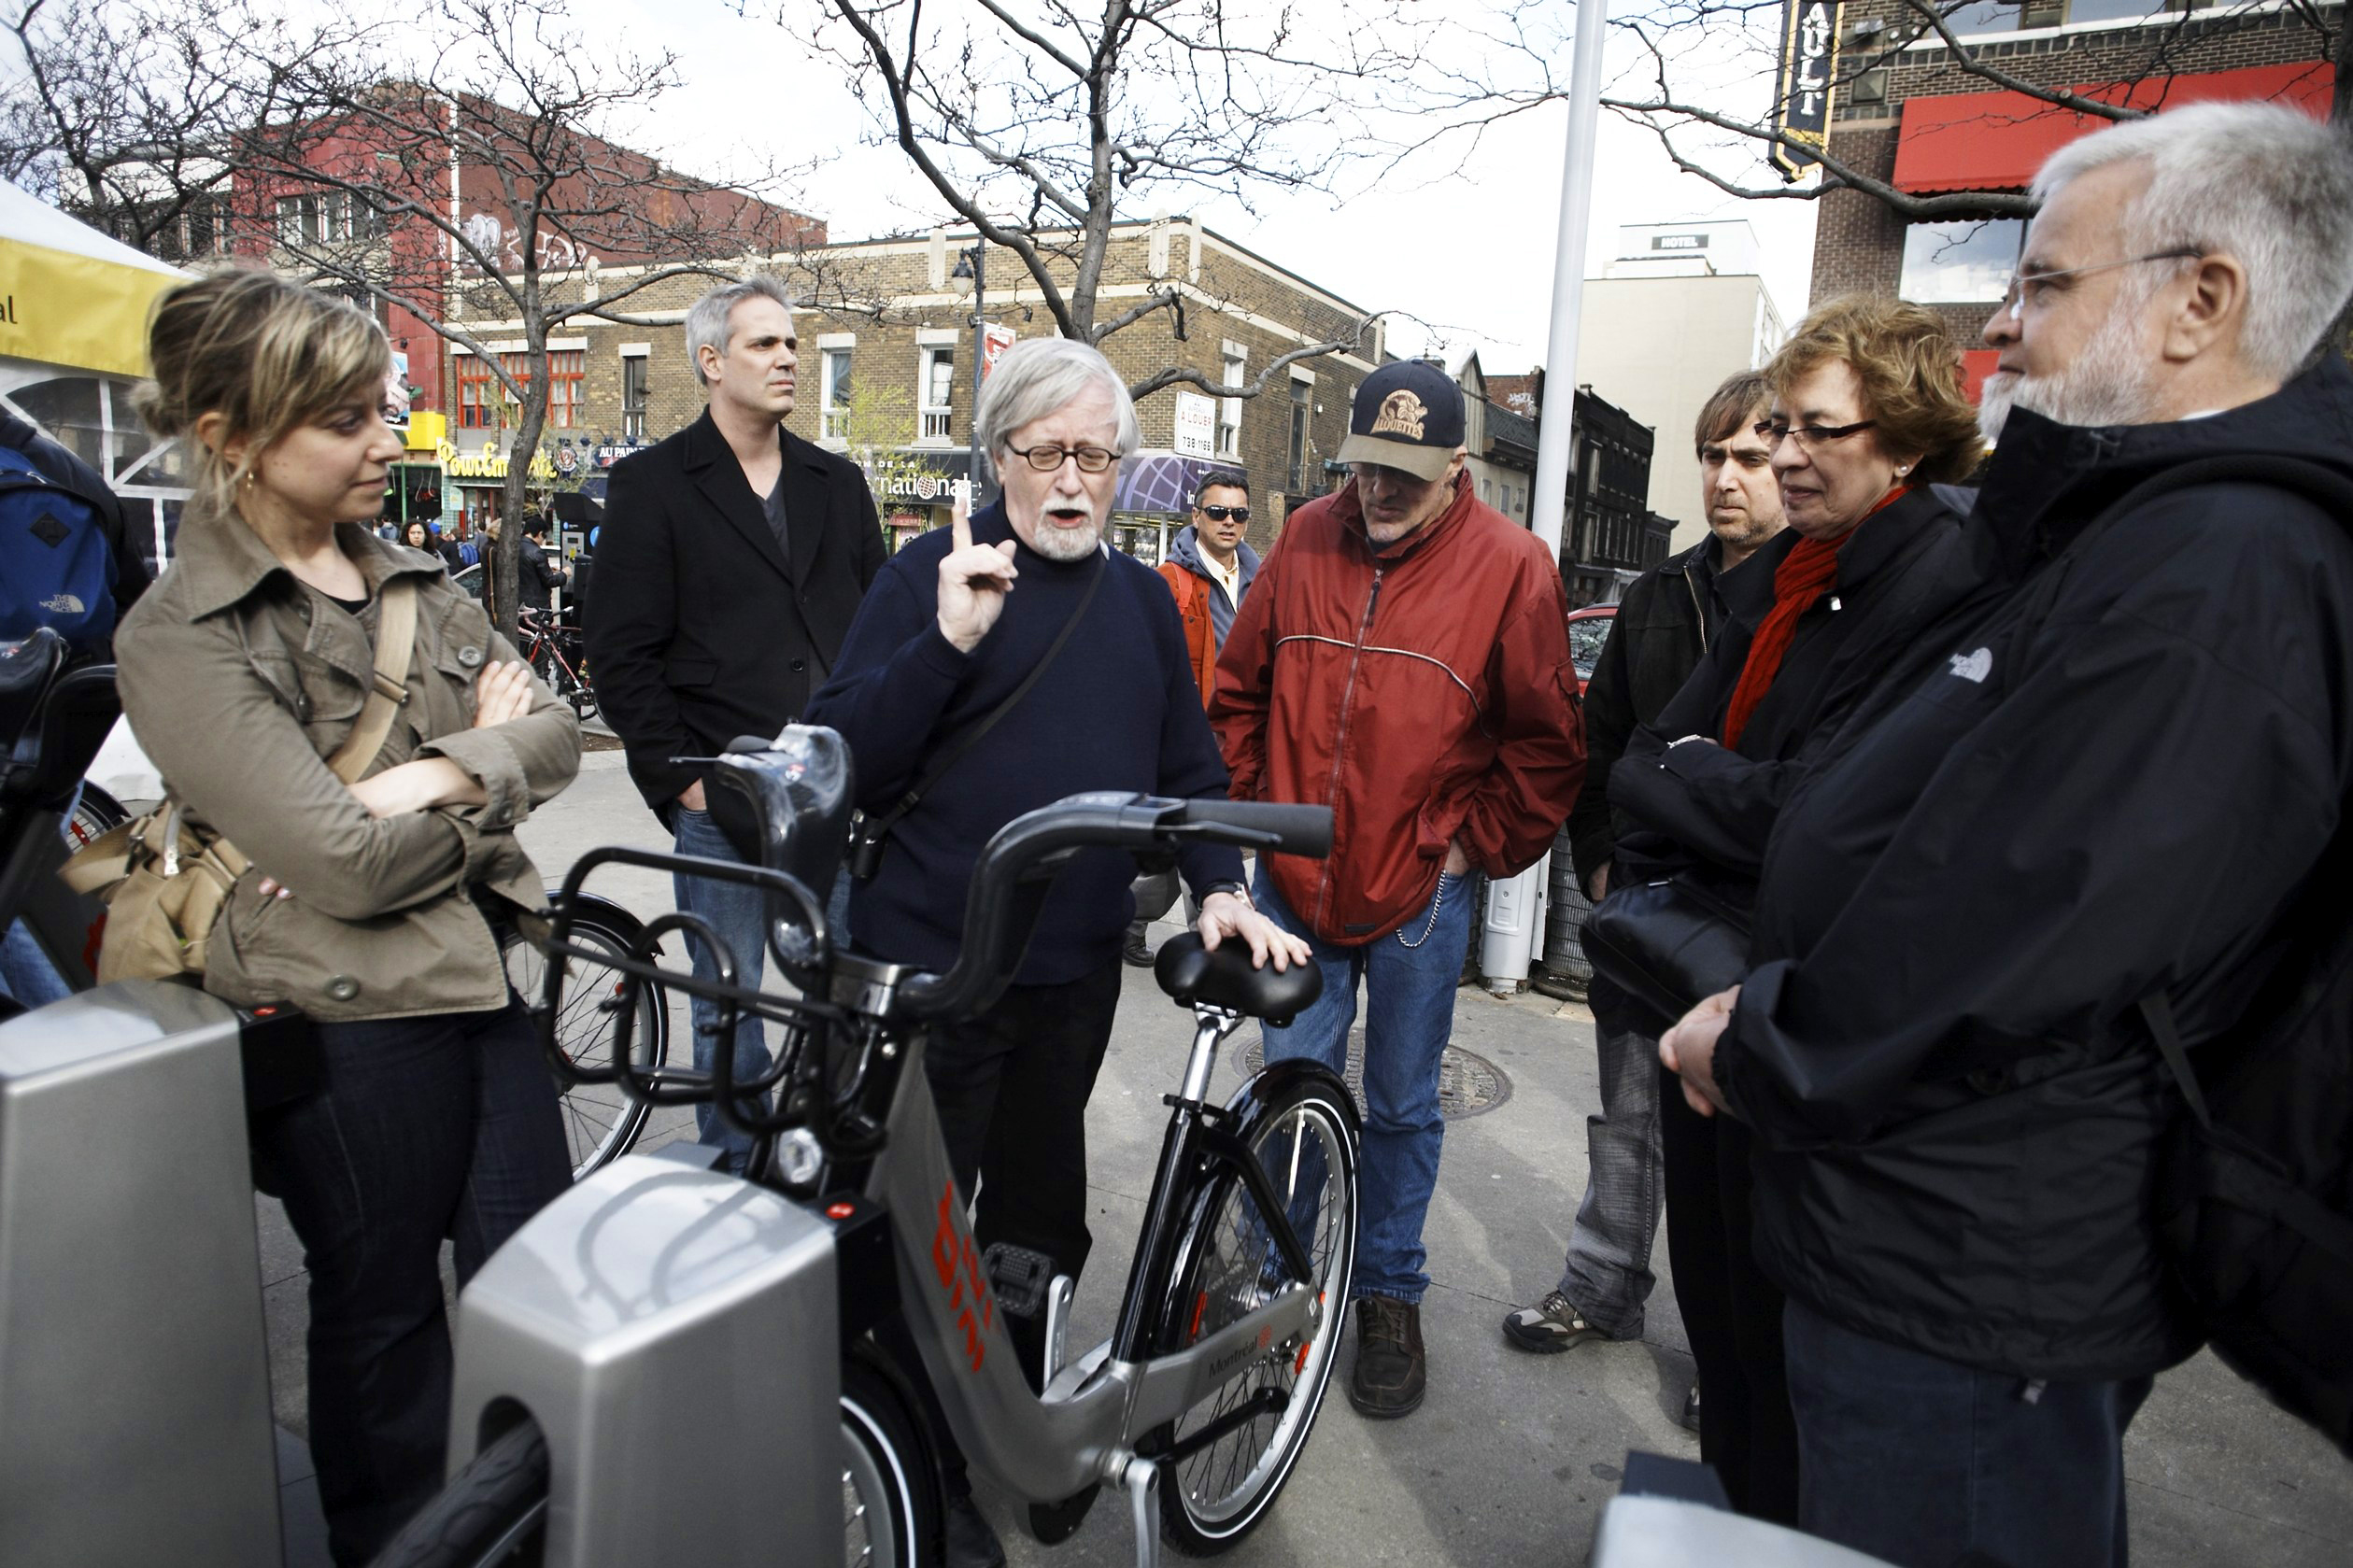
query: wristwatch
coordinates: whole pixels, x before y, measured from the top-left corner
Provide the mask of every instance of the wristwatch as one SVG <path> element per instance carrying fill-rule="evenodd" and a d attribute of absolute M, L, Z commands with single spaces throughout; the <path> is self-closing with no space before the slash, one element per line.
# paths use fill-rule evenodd
<path fill-rule="evenodd" d="M 1227 880 L 1212 883 L 1201 891 L 1200 897 L 1205 904 L 1208 897 L 1217 893 L 1226 893 L 1234 896 L 1254 911 L 1254 907 L 1245 883 L 1239 881 Z"/>

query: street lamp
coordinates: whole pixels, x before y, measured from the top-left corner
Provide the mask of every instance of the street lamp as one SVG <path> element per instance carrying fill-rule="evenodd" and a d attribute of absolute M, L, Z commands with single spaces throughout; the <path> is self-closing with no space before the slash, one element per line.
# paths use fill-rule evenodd
<path fill-rule="evenodd" d="M 968 445 L 971 454 L 971 474 L 975 509 L 985 497 L 986 466 L 979 437 L 977 416 L 982 386 L 985 350 L 985 241 L 976 235 L 975 245 L 960 251 L 951 277 L 972 283 L 971 406 L 968 414 Z"/>

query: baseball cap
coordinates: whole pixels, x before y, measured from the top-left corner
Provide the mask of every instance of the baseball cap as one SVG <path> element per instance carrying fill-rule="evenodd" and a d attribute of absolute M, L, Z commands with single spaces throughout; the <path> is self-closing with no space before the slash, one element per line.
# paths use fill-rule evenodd
<path fill-rule="evenodd" d="M 1446 472 L 1455 449 L 1465 445 L 1465 404 L 1459 388 L 1439 367 L 1421 361 L 1407 361 L 1380 368 L 1361 382 L 1353 403 L 1349 435 L 1337 455 L 1341 462 L 1375 464 L 1398 469 L 1425 480 L 1436 480 Z"/>

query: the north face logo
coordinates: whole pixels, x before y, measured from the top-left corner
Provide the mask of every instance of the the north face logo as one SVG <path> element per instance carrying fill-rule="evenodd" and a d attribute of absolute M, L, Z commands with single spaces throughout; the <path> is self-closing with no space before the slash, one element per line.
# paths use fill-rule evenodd
<path fill-rule="evenodd" d="M 1373 435 L 1396 434 L 1418 442 L 1424 439 L 1427 407 L 1412 391 L 1400 389 L 1384 398 L 1368 434 Z"/>
<path fill-rule="evenodd" d="M 1991 673 L 1992 662 L 1990 647 L 1982 647 L 1969 654 L 1951 656 L 1949 671 L 1956 677 L 1977 684 L 1982 684 Z"/>
<path fill-rule="evenodd" d="M 83 613 L 87 607 L 81 599 L 70 593 L 61 592 L 42 601 L 42 607 L 54 614 L 78 615 Z"/>

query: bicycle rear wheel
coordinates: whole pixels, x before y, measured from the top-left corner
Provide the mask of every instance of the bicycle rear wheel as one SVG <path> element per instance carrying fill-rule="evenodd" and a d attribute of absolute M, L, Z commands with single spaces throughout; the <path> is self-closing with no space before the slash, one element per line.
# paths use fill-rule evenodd
<path fill-rule="evenodd" d="M 613 1083 L 567 1084 L 560 1081 L 560 1109 L 576 1180 L 631 1151 L 645 1129 L 650 1110 Z M 556 1038 L 569 1058 L 596 1067 L 610 1065 L 616 1018 L 606 1006 L 621 994 L 621 975 L 607 965 L 574 957 L 565 982 Z M 570 940 L 580 947 L 618 956 L 625 954 L 643 934 L 642 923 L 619 907 L 600 898 L 577 898 Z M 666 989 L 655 982 L 638 992 L 631 1052 L 638 1066 L 656 1068 L 666 1063 L 669 1041 L 669 1008 Z M 509 932 L 503 947 L 508 979 L 528 1004 L 536 1006 L 544 996 L 545 954 L 518 933 Z"/>
<path fill-rule="evenodd" d="M 104 789 L 85 782 L 72 812 L 63 825 L 63 831 L 70 849 L 78 850 L 105 833 L 131 819 L 127 808 Z"/>
<path fill-rule="evenodd" d="M 1312 1264 L 1309 1284 L 1322 1304 L 1322 1320 L 1298 1339 L 1270 1347 L 1187 1415 L 1153 1435 L 1152 1451 L 1162 1453 L 1272 1389 L 1285 1396 L 1281 1409 L 1261 1411 L 1170 1468 L 1160 1488 L 1164 1536 L 1180 1551 L 1199 1557 L 1225 1551 L 1263 1519 L 1297 1464 L 1329 1383 L 1348 1302 L 1357 1226 L 1357 1114 L 1346 1086 L 1325 1071 L 1284 1064 L 1257 1075 L 1240 1106 L 1239 1136 L 1286 1202 L 1287 1214 Z M 1182 1348 L 1254 1310 L 1289 1281 L 1254 1200 L 1237 1177 L 1219 1174 L 1198 1196 L 1177 1253 L 1159 1341 L 1165 1350 Z"/>

